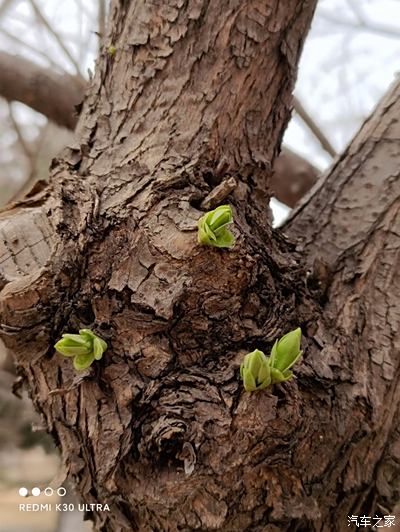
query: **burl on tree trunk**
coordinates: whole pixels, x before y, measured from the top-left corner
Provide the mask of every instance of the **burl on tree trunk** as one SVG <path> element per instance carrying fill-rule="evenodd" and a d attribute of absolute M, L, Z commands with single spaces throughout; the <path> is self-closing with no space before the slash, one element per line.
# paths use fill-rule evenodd
<path fill-rule="evenodd" d="M 14 354 L 18 371 L 46 425 L 60 449 L 65 470 L 85 503 L 109 503 L 112 512 L 91 512 L 97 531 L 166 531 L 187 530 L 258 531 L 347 530 L 347 514 L 390 512 L 398 492 L 400 449 L 398 428 L 399 376 L 399 275 L 395 264 L 400 245 L 399 198 L 399 123 L 400 91 L 397 85 L 311 198 L 300 209 L 286 228 L 290 238 L 271 227 L 268 205 L 270 181 L 268 175 L 290 113 L 291 95 L 301 48 L 312 17 L 315 1 L 208 1 L 132 2 L 115 0 L 111 5 L 109 34 L 78 123 L 76 144 L 53 163 L 50 186 L 1 214 L 3 290 L 0 295 L 2 336 Z M 257 347 L 268 352 L 275 338 L 299 325 L 303 328 L 305 356 L 294 380 L 258 393 L 245 393 L 237 371 L 245 353 Z M 215 197 L 234 206 L 236 243 L 232 251 L 201 247 L 196 242 L 196 223 L 206 206 L 212 208 Z M 90 328 L 110 344 L 102 360 L 80 374 L 75 373 L 70 360 L 56 354 L 53 346 L 63 332 L 75 332 L 81 328 Z M 112 43 L 117 53 L 107 52 Z"/>

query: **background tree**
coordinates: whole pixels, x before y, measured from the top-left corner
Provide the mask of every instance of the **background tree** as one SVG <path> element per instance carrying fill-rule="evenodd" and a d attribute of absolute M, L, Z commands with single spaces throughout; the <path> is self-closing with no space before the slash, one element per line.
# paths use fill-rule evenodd
<path fill-rule="evenodd" d="M 292 106 L 291 94 L 301 49 L 316 3 L 295 0 L 266 7 L 264 2 L 177 2 L 167 7 L 139 2 L 111 3 L 109 31 L 78 122 L 76 143 L 53 163 L 49 187 L 35 192 L 2 214 L 4 288 L 0 294 L 2 336 L 15 355 L 17 368 L 48 428 L 60 448 L 66 471 L 86 502 L 111 502 L 112 514 L 92 512 L 98 530 L 247 530 L 340 530 L 347 525 L 347 514 L 390 512 L 398 494 L 398 285 L 396 262 L 398 243 L 398 83 L 392 90 L 310 198 L 295 211 L 284 232 L 272 229 L 268 203 L 271 192 L 271 170 Z M 277 336 L 299 324 L 305 334 L 306 357 L 296 380 L 261 394 L 245 394 L 237 375 L 243 355 L 256 345 L 267 350 Z M 196 222 L 219 188 L 234 207 L 237 245 L 229 252 L 199 247 L 196 243 Z M 102 362 L 79 376 L 51 348 L 62 332 L 86 326 L 94 329 L 111 345 Z M 233 191 L 224 186 L 233 176 L 236 184 Z"/>

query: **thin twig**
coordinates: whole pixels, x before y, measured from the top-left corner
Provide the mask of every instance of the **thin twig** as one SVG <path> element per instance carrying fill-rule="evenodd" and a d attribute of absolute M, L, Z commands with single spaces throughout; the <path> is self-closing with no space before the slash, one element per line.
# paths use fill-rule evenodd
<path fill-rule="evenodd" d="M 358 24 L 364 24 L 366 21 L 364 14 L 361 9 L 359 5 L 359 4 L 354 3 L 353 0 L 347 0 L 347 4 L 353 13 L 356 17 L 358 21 Z"/>
<path fill-rule="evenodd" d="M 330 142 L 320 128 L 305 109 L 301 102 L 294 96 L 294 109 L 305 124 L 313 134 L 319 142 L 323 149 L 333 158 L 337 155 L 337 154 Z"/>
<path fill-rule="evenodd" d="M 83 78 L 79 65 L 68 49 L 58 33 L 54 30 L 52 26 L 48 21 L 39 8 L 36 4 L 34 0 L 29 0 L 29 4 L 30 3 L 38 19 L 41 23 L 54 38 L 61 48 L 66 56 L 74 67 L 78 75 Z"/>
<path fill-rule="evenodd" d="M 30 163 L 31 169 L 30 174 L 32 173 L 33 169 L 32 165 L 33 161 L 33 155 L 32 151 L 30 147 L 27 143 L 15 118 L 12 106 L 12 103 L 8 102 L 9 117 L 12 125 L 17 135 L 18 140 Z"/>
<path fill-rule="evenodd" d="M 364 20 L 363 22 L 356 23 L 349 20 L 336 18 L 329 13 L 320 11 L 320 15 L 326 20 L 330 22 L 339 26 L 348 27 L 358 31 L 373 33 L 381 36 L 395 38 L 400 40 L 400 30 L 394 27 L 368 22 Z"/>
<path fill-rule="evenodd" d="M 41 151 L 43 147 L 47 132 L 50 126 L 50 122 L 46 122 L 46 123 L 41 129 L 37 140 L 35 143 L 34 147 L 30 150 L 32 159 L 32 169 L 24 182 L 19 188 L 13 195 L 9 201 L 11 203 L 19 200 L 27 194 L 33 187 L 38 180 L 39 176 L 37 174 L 37 166 Z"/>
<path fill-rule="evenodd" d="M 0 5 L 0 18 L 4 15 L 5 15 L 11 6 L 13 4 L 14 0 L 3 0 L 3 1 Z"/>
<path fill-rule="evenodd" d="M 65 73 L 65 71 L 61 68 L 59 64 L 55 63 L 46 53 L 32 46 L 28 43 L 20 39 L 3 28 L 0 28 L 0 32 L 7 38 L 11 40 L 17 44 L 22 46 L 46 60 L 50 66 L 60 73 Z"/>
<path fill-rule="evenodd" d="M 47 122 L 41 129 L 37 139 L 33 146 L 28 146 L 24 140 L 21 132 L 16 121 L 12 114 L 10 105 L 9 104 L 10 114 L 10 118 L 19 138 L 19 140 L 23 146 L 26 153 L 29 153 L 31 169 L 27 176 L 25 181 L 13 195 L 9 202 L 13 202 L 20 199 L 29 191 L 33 188 L 34 184 L 38 181 L 37 168 L 39 157 L 44 144 L 45 139 L 49 126 L 49 122 Z"/>

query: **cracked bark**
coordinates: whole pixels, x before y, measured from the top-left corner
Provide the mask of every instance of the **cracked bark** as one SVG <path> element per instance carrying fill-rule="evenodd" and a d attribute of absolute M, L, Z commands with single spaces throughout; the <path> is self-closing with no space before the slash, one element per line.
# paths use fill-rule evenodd
<path fill-rule="evenodd" d="M 343 459 L 339 457 L 330 481 L 338 484 L 339 478 L 343 497 L 338 502 L 336 517 L 344 520 L 347 514 L 373 515 L 377 508 L 390 513 L 400 496 L 400 409 L 400 363 L 399 350 L 400 340 L 399 319 L 400 277 L 398 272 L 400 244 L 400 182 L 399 159 L 400 125 L 398 117 L 400 112 L 400 82 L 398 79 L 372 116 L 363 126 L 348 148 L 316 190 L 297 210 L 287 224 L 286 231 L 298 241 L 298 250 L 310 267 L 320 272 L 323 291 L 323 312 L 334 325 L 336 332 L 332 334 L 330 344 L 321 346 L 319 377 L 331 386 L 331 400 L 340 405 L 342 419 L 336 427 L 347 432 L 345 441 L 337 435 L 331 444 L 348 449 Z M 345 422 L 353 417 L 353 427 Z"/>
<path fill-rule="evenodd" d="M 60 448 L 66 471 L 86 503 L 108 502 L 112 513 L 91 512 L 97 530 L 218 530 L 229 531 L 342 530 L 347 524 L 346 511 L 359 507 L 378 511 L 378 504 L 391 504 L 395 466 L 394 413 L 380 401 L 386 392 L 394 405 L 399 391 L 389 373 L 367 370 L 361 326 L 353 305 L 363 297 L 352 298 L 340 267 L 328 292 L 322 290 L 321 265 L 307 278 L 302 254 L 295 251 L 295 243 L 271 228 L 267 207 L 271 179 L 266 180 L 290 113 L 292 88 L 301 48 L 316 2 L 293 0 L 286 3 L 177 1 L 168 6 L 138 2 L 113 2 L 109 39 L 117 48 L 116 55 L 102 55 L 77 128 L 78 142 L 53 163 L 50 185 L 1 215 L 3 289 L 0 295 L 2 337 L 15 354 L 17 368 L 48 430 Z M 244 354 L 255 347 L 268 350 L 277 336 L 298 325 L 304 330 L 306 357 L 297 372 L 298 379 L 262 393 L 244 394 L 237 370 Z M 231 251 L 202 248 L 196 244 L 196 220 L 202 215 L 201 205 L 217 186 L 233 177 L 237 184 L 227 200 L 234 206 L 237 244 Z M 111 346 L 100 363 L 76 376 L 69 361 L 55 354 L 52 346 L 62 332 L 91 327 Z M 312 261 L 311 250 L 320 247 L 313 223 L 304 226 L 311 243 L 303 252 Z M 391 106 L 371 120 L 377 127 L 395 107 Z M 349 302 L 344 313 L 335 312 L 334 287 L 339 305 Z M 380 290 L 389 297 L 391 273 Z M 385 330 L 381 333 L 395 346 L 395 334 Z M 389 349 L 386 359 L 396 366 L 395 352 Z M 376 225 L 371 222 L 370 246 Z"/>
<path fill-rule="evenodd" d="M 49 119 L 58 125 L 73 131 L 78 121 L 78 110 L 84 97 L 85 82 L 80 78 L 66 74 L 59 74 L 49 69 L 41 67 L 19 56 L 15 56 L 4 52 L 0 52 L 0 69 L 2 73 L 0 80 L 0 95 L 9 101 L 18 101 L 45 115 Z M 276 160 L 272 176 L 271 189 L 278 200 L 290 207 L 294 207 L 299 200 L 316 183 L 319 171 L 307 161 L 289 149 L 285 148 Z M 33 183 L 27 183 L 19 196 L 25 193 L 25 188 L 31 188 Z"/>

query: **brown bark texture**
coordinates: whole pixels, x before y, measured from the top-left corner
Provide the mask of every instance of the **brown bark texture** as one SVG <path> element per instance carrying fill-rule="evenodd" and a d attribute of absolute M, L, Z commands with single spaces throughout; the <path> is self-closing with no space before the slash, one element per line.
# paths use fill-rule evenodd
<path fill-rule="evenodd" d="M 345 530 L 349 513 L 390 511 L 398 491 L 399 456 L 398 425 L 398 275 L 391 262 L 398 255 L 398 175 L 398 86 L 394 89 L 318 189 L 296 213 L 284 233 L 272 229 L 268 206 L 272 166 L 289 116 L 298 59 L 316 5 L 312 0 L 235 1 L 175 0 L 168 3 L 115 1 L 111 4 L 108 40 L 116 47 L 116 54 L 103 53 L 79 120 L 76 143 L 52 164 L 50 187 L 35 192 L 0 215 L 2 256 L 1 335 L 15 356 L 17 370 L 45 424 L 60 449 L 65 471 L 86 503 L 109 503 L 112 512 L 93 511 L 89 516 L 99 531 L 174 531 L 178 530 L 267 531 Z M 297 370 L 297 379 L 259 393 L 245 393 L 237 371 L 245 353 L 257 347 L 268 352 L 277 337 L 299 325 L 304 333 L 304 360 Z M 51 347 L 63 332 L 73 332 L 84 327 L 94 330 L 110 344 L 102 360 L 80 374 Z M 196 239 L 196 221 L 216 199 L 234 206 L 236 245 L 230 251 L 198 246 Z M 322 218 L 319 232 L 313 212 Z"/>
<path fill-rule="evenodd" d="M 60 74 L 34 64 L 18 56 L 14 56 L 4 52 L 0 52 L 0 69 L 2 73 L 0 81 L 0 95 L 9 101 L 19 101 L 39 112 L 58 125 L 73 131 L 78 121 L 79 115 L 78 111 L 84 98 L 85 82 L 73 75 Z M 290 207 L 294 207 L 304 194 L 316 183 L 319 172 L 316 168 L 300 156 L 285 147 L 276 159 L 271 180 L 271 189 L 275 197 L 280 201 Z M 18 197 L 24 195 L 32 186 L 32 182 L 26 185 L 23 191 L 19 192 Z"/>
<path fill-rule="evenodd" d="M 400 381 L 400 306 L 399 252 L 400 248 L 400 81 L 398 79 L 371 118 L 367 120 L 353 141 L 328 174 L 319 182 L 319 186 L 293 214 L 286 227 L 287 233 L 298 241 L 298 250 L 314 275 L 313 284 L 320 292 L 323 305 L 323 320 L 319 321 L 314 340 L 319 346 L 319 365 L 315 367 L 316 377 L 326 389 L 324 394 L 332 406 L 331 416 L 337 416 L 336 434 L 331 430 L 323 437 L 330 440 L 325 451 L 335 468 L 324 481 L 342 487 L 342 498 L 337 500 L 336 516 L 342 520 L 347 513 L 372 515 L 377 508 L 388 512 L 400 498 Z M 329 327 L 329 344 L 319 333 Z M 332 449 L 337 449 L 336 460 Z"/>

